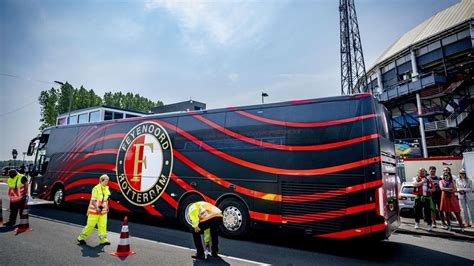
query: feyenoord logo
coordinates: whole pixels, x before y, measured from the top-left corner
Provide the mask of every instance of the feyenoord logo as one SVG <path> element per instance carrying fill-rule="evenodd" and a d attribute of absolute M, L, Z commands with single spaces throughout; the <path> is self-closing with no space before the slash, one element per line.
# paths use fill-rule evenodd
<path fill-rule="evenodd" d="M 117 179 L 121 190 L 126 199 L 134 205 L 143 206 L 151 204 L 160 198 L 167 186 L 172 169 L 173 159 L 171 140 L 164 128 L 156 122 L 144 122 L 131 129 L 121 143 L 116 163 L 117 175 Z"/>

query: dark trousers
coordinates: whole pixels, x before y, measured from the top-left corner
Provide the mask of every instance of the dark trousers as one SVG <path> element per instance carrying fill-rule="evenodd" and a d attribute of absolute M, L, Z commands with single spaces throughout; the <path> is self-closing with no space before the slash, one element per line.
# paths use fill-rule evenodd
<path fill-rule="evenodd" d="M 17 202 L 10 202 L 10 214 L 8 223 L 13 224 L 15 225 L 18 213 L 19 212 L 21 216 L 22 211 L 23 213 L 24 205 L 24 200 L 21 200 Z"/>
<path fill-rule="evenodd" d="M 210 228 L 211 242 L 212 242 L 211 247 L 211 252 L 214 253 L 218 253 L 218 229 L 219 227 L 222 223 L 222 217 L 215 217 L 203 222 L 199 223 L 200 232 L 200 233 L 194 232 L 194 228 L 192 232 L 194 242 L 197 252 L 197 254 L 204 254 L 204 250 L 203 248 L 201 239 L 200 234 L 201 233 L 203 233 L 206 229 Z"/>
<path fill-rule="evenodd" d="M 416 197 L 418 198 L 415 198 L 414 206 L 415 218 L 415 223 L 419 223 L 421 218 L 423 218 L 423 214 L 424 214 L 427 224 L 430 225 L 432 224 L 431 214 L 430 203 L 430 199 L 428 198 Z"/>

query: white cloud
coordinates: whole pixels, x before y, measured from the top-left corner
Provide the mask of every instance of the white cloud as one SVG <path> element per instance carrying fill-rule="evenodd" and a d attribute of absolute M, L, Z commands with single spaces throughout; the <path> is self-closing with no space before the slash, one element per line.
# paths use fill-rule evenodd
<path fill-rule="evenodd" d="M 241 44 L 248 41 L 254 40 L 260 32 L 264 29 L 271 19 L 276 7 L 269 3 L 261 4 L 257 2 L 229 2 L 227 1 L 215 2 L 199 0 L 189 1 L 157 0 L 149 0 L 145 6 L 145 10 L 150 11 L 157 9 L 161 9 L 165 10 L 171 14 L 178 20 L 178 24 L 183 35 L 183 40 L 192 50 L 198 54 L 204 54 L 207 50 L 206 46 L 215 45 L 222 47 L 227 47 Z"/>
<path fill-rule="evenodd" d="M 239 74 L 235 73 L 231 72 L 233 73 L 229 73 L 227 76 L 227 77 L 230 81 L 235 82 L 239 80 Z"/>

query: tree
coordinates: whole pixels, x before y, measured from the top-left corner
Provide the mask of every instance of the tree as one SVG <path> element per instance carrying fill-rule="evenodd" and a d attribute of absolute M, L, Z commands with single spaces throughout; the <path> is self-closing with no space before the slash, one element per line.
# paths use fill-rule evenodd
<path fill-rule="evenodd" d="M 41 117 L 40 122 L 42 122 L 40 129 L 41 130 L 45 128 L 56 124 L 57 111 L 58 107 L 58 91 L 54 88 L 52 88 L 48 91 L 42 91 L 40 94 L 39 99 L 38 99 L 41 106 Z"/>
<path fill-rule="evenodd" d="M 164 105 L 159 99 L 155 102 L 145 97 L 129 92 L 125 94 L 121 92 L 106 92 L 102 98 L 92 90 L 88 90 L 82 86 L 78 89 L 75 88 L 67 82 L 58 90 L 52 88 L 48 91 L 41 91 L 39 99 L 38 99 L 41 106 L 41 123 L 40 130 L 55 125 L 58 114 L 68 113 L 70 107 L 72 111 L 90 107 L 99 106 L 103 104 L 108 106 L 126 109 L 133 111 L 147 112 L 151 110 L 152 107 Z"/>
<path fill-rule="evenodd" d="M 143 97 L 138 94 L 134 94 L 130 92 L 124 94 L 121 92 L 114 92 L 116 93 L 109 92 L 104 93 L 104 104 L 108 106 L 120 108 L 135 111 L 146 112 L 150 111 L 152 107 L 158 106 L 162 106 L 164 104 L 159 100 L 155 102 L 145 97 Z"/>

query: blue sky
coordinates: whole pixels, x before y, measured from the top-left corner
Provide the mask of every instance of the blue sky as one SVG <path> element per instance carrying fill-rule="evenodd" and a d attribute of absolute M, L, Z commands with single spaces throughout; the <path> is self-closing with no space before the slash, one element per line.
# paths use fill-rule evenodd
<path fill-rule="evenodd" d="M 166 104 L 191 99 L 207 103 L 209 109 L 222 107 L 255 104 L 261 101 L 260 95 L 263 90 L 270 95 L 265 102 L 275 102 L 296 99 L 315 98 L 340 94 L 339 15 L 337 0 L 297 1 L 173 1 L 161 0 L 139 1 L 121 1 L 0 0 L 0 124 L 0 160 L 10 159 L 13 147 L 21 153 L 26 150 L 29 140 L 39 132 L 40 107 L 37 101 L 40 91 L 52 88 L 54 80 L 67 81 L 76 87 L 83 86 L 102 96 L 107 91 L 135 92 L 154 100 L 161 100 Z M 434 14 L 458 2 L 454 0 L 399 0 L 395 1 L 371 0 L 355 0 L 366 64 L 368 69 L 380 54 L 403 34 Z"/>

